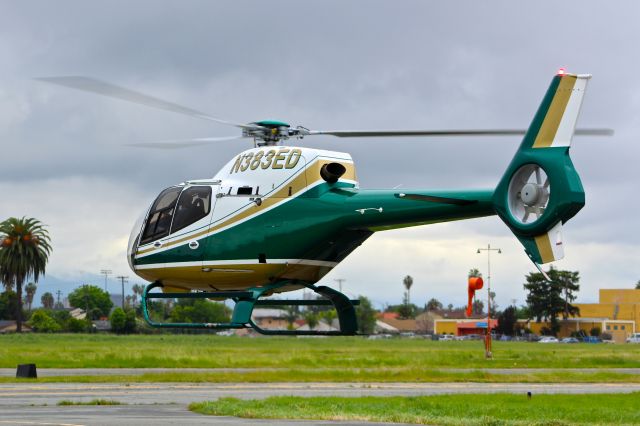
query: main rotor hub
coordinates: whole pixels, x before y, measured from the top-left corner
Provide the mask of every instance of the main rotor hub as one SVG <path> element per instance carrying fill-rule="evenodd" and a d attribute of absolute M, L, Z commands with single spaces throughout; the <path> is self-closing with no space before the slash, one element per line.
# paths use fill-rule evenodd
<path fill-rule="evenodd" d="M 257 146 L 267 146 L 276 145 L 281 140 L 286 140 L 293 136 L 297 135 L 296 131 L 291 129 L 289 124 L 284 122 L 269 120 L 260 121 L 251 123 L 249 124 L 254 125 L 257 127 L 246 128 L 248 127 L 243 128 L 243 137 L 253 137 Z"/>

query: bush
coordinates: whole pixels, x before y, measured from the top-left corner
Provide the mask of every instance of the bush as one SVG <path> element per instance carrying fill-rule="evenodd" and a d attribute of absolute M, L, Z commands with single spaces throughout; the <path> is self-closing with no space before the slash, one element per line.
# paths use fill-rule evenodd
<path fill-rule="evenodd" d="M 119 308 L 115 308 L 111 314 L 110 319 L 111 331 L 118 333 L 124 333 L 126 322 L 126 315 L 122 308 L 118 307 Z"/>
<path fill-rule="evenodd" d="M 35 331 L 44 333 L 57 332 L 61 330 L 61 326 L 43 310 L 38 310 L 34 312 L 29 321 L 28 324 Z"/>
<path fill-rule="evenodd" d="M 74 333 L 79 333 L 88 331 L 90 324 L 90 322 L 86 320 L 82 320 L 71 317 L 66 321 L 65 326 L 66 331 Z"/>
<path fill-rule="evenodd" d="M 17 308 L 18 304 L 18 300 L 17 295 L 15 292 L 8 290 L 0 294 L 0 320 L 15 320 L 15 315 Z"/>
<path fill-rule="evenodd" d="M 130 309 L 126 311 L 125 329 L 124 332 L 128 334 L 129 333 L 135 333 L 137 324 L 135 311 L 132 309 Z"/>
<path fill-rule="evenodd" d="M 171 321 L 179 323 L 209 323 L 228 322 L 230 319 L 230 309 L 222 303 L 207 300 L 187 299 L 183 299 L 178 301 L 176 305 L 170 314 Z"/>
<path fill-rule="evenodd" d="M 121 334 L 127 334 L 135 332 L 137 323 L 136 322 L 135 310 L 127 310 L 126 312 L 120 308 L 116 308 L 112 313 L 110 318 L 110 322 L 112 331 Z"/>

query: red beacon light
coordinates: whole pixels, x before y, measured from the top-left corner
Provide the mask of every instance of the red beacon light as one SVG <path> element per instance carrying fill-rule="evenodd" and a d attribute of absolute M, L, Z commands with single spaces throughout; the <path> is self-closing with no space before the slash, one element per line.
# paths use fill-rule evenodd
<path fill-rule="evenodd" d="M 561 76 L 566 74 L 566 72 L 565 68 L 559 68 L 557 72 L 557 75 Z"/>

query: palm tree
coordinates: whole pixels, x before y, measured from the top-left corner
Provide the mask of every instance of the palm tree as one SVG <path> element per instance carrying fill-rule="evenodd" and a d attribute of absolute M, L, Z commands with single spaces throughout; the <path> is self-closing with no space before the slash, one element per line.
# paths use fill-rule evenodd
<path fill-rule="evenodd" d="M 138 296 L 142 297 L 145 288 L 143 285 L 139 284 L 135 284 L 132 286 L 133 296 L 133 305 L 136 306 L 137 302 Z"/>
<path fill-rule="evenodd" d="M 44 275 L 46 266 L 51 249 L 49 235 L 43 224 L 34 218 L 15 218 L 11 217 L 0 224 L 0 279 L 7 290 L 15 286 L 18 299 L 18 306 L 16 314 L 16 332 L 21 332 L 22 324 L 22 287 L 25 281 L 31 276 L 36 283 L 42 273 Z"/>
<path fill-rule="evenodd" d="M 49 292 L 45 292 L 41 297 L 41 302 L 44 308 L 47 309 L 53 309 L 55 301 L 53 294 Z"/>
<path fill-rule="evenodd" d="M 403 283 L 407 291 L 407 305 L 410 305 L 410 288 L 412 287 L 413 283 L 413 278 L 409 275 L 408 275 L 403 279 Z"/>
<path fill-rule="evenodd" d="M 468 272 L 468 277 L 481 277 L 482 275 L 477 268 L 474 268 L 470 269 L 469 274 Z"/>
<path fill-rule="evenodd" d="M 31 282 L 26 285 L 25 289 L 26 297 L 26 304 L 27 302 L 29 312 L 31 312 L 32 305 L 35 294 L 37 290 L 37 286 L 35 283 Z"/>

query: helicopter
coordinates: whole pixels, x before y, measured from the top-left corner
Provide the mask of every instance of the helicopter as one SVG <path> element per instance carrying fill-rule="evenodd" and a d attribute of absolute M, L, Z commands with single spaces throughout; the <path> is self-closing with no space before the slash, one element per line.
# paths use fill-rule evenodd
<path fill-rule="evenodd" d="M 163 190 L 134 225 L 127 248 L 129 266 L 140 277 L 150 282 L 141 297 L 144 318 L 153 327 L 225 329 L 252 328 L 262 334 L 301 335 L 355 335 L 358 329 L 355 308 L 359 302 L 330 287 L 317 284 L 323 277 L 376 232 L 406 227 L 498 215 L 523 245 L 526 254 L 542 273 L 541 265 L 564 257 L 562 228 L 585 204 L 585 192 L 569 155 L 573 135 L 611 135 L 610 129 L 575 129 L 590 74 L 569 74 L 562 69 L 555 74 L 528 130 L 314 130 L 274 120 L 239 123 L 218 119 L 202 112 L 95 79 L 84 77 L 49 77 L 40 80 L 236 127 L 242 134 L 228 137 L 177 140 L 133 145 L 172 149 L 201 145 L 229 140 L 252 140 L 254 146 L 238 154 L 211 178 L 189 180 Z M 496 187 L 492 189 L 442 190 L 423 189 L 409 190 L 388 189 L 372 190 L 360 188 L 353 159 L 348 153 L 284 144 L 289 141 L 320 135 L 340 137 L 481 136 L 524 135 L 521 144 Z M 262 329 L 252 319 L 253 307 L 266 305 L 327 305 L 336 308 L 340 328 L 336 331 Z M 161 323 L 150 320 L 147 304 L 150 299 L 203 298 L 235 301 L 231 321 L 222 323 Z M 302 288 L 309 289 L 321 296 L 318 300 L 272 300 L 265 297 Z"/>

